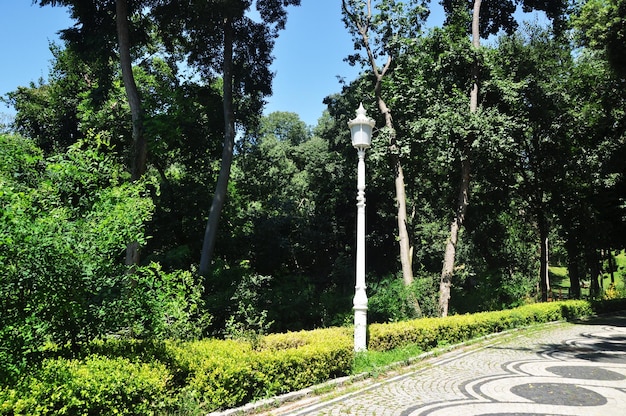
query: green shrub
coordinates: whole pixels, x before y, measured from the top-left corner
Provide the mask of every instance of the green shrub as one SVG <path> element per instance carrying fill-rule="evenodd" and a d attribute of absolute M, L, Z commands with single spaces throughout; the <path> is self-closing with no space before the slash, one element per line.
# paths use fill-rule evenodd
<path fill-rule="evenodd" d="M 104 356 L 112 358 L 118 357 L 127 359 L 133 362 L 138 362 L 149 363 L 155 361 L 166 363 L 171 362 L 170 351 L 168 348 L 168 342 L 154 339 L 145 340 L 141 339 L 134 339 L 122 337 L 105 337 L 91 342 L 81 350 L 82 357 L 95 356 Z"/>
<path fill-rule="evenodd" d="M 137 337 L 145 338 L 190 340 L 201 338 L 206 332 L 212 317 L 206 310 L 203 295 L 204 289 L 195 271 L 176 270 L 169 273 L 162 270 L 161 265 L 153 262 L 146 266 L 136 268 L 133 274 L 129 276 L 130 282 L 124 289 L 119 299 L 119 310 L 125 312 L 118 314 L 118 318 L 128 323 L 132 334 Z"/>
<path fill-rule="evenodd" d="M 205 277 L 205 286 L 212 288 L 206 295 L 206 310 L 212 316 L 211 335 L 221 337 L 226 336 L 232 338 L 245 338 L 252 339 L 266 333 L 273 323 L 267 318 L 270 300 L 267 296 L 272 277 L 260 275 L 251 270 L 249 261 L 245 260 L 236 265 L 231 266 L 224 264 L 219 267 L 215 267 L 211 274 Z"/>
<path fill-rule="evenodd" d="M 120 294 L 127 282 L 127 269 L 120 256 L 130 241 L 145 242 L 144 224 L 152 216 L 153 204 L 147 194 L 147 184 L 140 181 L 128 183 L 124 168 L 112 155 L 79 143 L 72 146 L 64 153 L 44 159 L 31 141 L 17 137 L 0 135 L 0 259 L 0 358 L 5 365 L 0 366 L 0 379 L 15 382 L 28 366 L 38 363 L 38 350 L 49 340 L 60 345 L 72 344 L 76 347 L 104 334 L 118 330 L 126 324 L 120 317 L 119 310 L 126 310 L 126 305 L 120 305 Z"/>
<path fill-rule="evenodd" d="M 163 364 L 138 364 L 122 358 L 108 358 L 100 356 L 91 356 L 84 360 L 49 359 L 44 361 L 38 371 L 33 375 L 25 379 L 15 388 L 0 391 L 0 414 L 11 415 L 152 415 L 164 410 L 172 401 L 168 397 L 168 383 L 172 376 Z"/>
<path fill-rule="evenodd" d="M 611 300 L 593 301 L 591 302 L 591 306 L 596 313 L 609 313 L 619 311 L 626 310 L 626 299 L 609 299 Z"/>
<path fill-rule="evenodd" d="M 302 331 L 297 333 L 277 334 L 266 337 L 258 355 L 264 363 L 265 371 L 270 377 L 272 381 L 270 387 L 266 393 L 270 395 L 301 389 L 330 379 L 348 374 L 354 357 L 352 332 L 344 328 L 332 328 L 312 331 Z"/>
<path fill-rule="evenodd" d="M 349 374 L 353 359 L 353 345 L 350 331 L 343 328 L 335 328 L 313 331 L 270 335 L 262 338 L 261 342 L 253 344 L 247 342 L 231 340 L 207 340 L 174 344 L 170 346 L 174 364 L 186 379 L 181 395 L 189 396 L 193 393 L 197 394 L 206 407 L 202 410 L 211 411 L 241 405 L 248 402 L 303 388 L 340 376 Z"/>
<path fill-rule="evenodd" d="M 270 276 L 265 276 L 250 272 L 243 276 L 230 300 L 229 305 L 235 306 L 225 324 L 225 334 L 228 338 L 249 340 L 255 342 L 263 335 L 268 332 L 273 323 L 267 319 L 268 311 L 265 307 L 266 301 L 261 294 L 266 293 L 273 278 Z"/>
<path fill-rule="evenodd" d="M 426 279 L 417 275 L 414 281 L 410 286 L 405 285 L 401 277 L 392 275 L 384 278 L 379 282 L 371 282 L 369 291 L 370 293 L 368 304 L 368 318 L 370 322 L 395 322 L 432 315 L 436 310 L 436 301 L 434 301 L 435 289 L 431 283 L 436 281 L 429 275 Z"/>
<path fill-rule="evenodd" d="M 586 301 L 567 301 L 526 305 L 509 310 L 479 313 L 471 315 L 456 315 L 443 318 L 428 318 L 395 323 L 381 324 L 372 324 L 369 328 L 370 335 L 369 344 L 369 349 L 377 351 L 385 351 L 414 344 L 424 350 L 428 350 L 438 345 L 460 343 L 476 337 L 537 323 L 542 323 L 564 319 L 569 319 L 590 315 L 594 312 L 590 303 Z"/>

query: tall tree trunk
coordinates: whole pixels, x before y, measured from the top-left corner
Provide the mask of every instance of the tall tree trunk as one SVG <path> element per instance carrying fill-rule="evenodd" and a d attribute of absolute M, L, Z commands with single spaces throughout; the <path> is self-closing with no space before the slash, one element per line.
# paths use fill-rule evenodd
<path fill-rule="evenodd" d="M 441 276 L 440 281 L 440 289 L 438 311 L 440 316 L 444 317 L 448 315 L 451 285 L 452 278 L 454 271 L 456 253 L 456 249 L 458 242 L 458 235 L 464 221 L 469 199 L 470 178 L 471 168 L 470 149 L 468 143 L 462 146 L 461 178 L 455 216 L 450 226 L 449 238 L 447 239 Z M 480 14 L 481 0 L 475 0 L 474 3 L 472 19 L 472 42 L 473 48 L 478 49 L 480 46 Z M 474 63 L 471 72 L 473 82 L 472 89 L 470 93 L 470 113 L 476 113 L 478 106 L 479 82 L 479 70 L 478 63 Z"/>
<path fill-rule="evenodd" d="M 478 49 L 480 46 L 480 16 L 481 0 L 475 0 L 474 5 L 472 19 L 472 45 L 474 49 Z M 478 99 L 479 89 L 478 85 L 479 79 L 479 69 L 478 64 L 476 61 L 472 67 L 472 75 L 473 83 L 470 95 L 470 112 L 475 113 L 478 108 Z"/>
<path fill-rule="evenodd" d="M 209 270 L 214 251 L 220 215 L 225 202 L 233 155 L 235 136 L 233 109 L 233 34 L 232 22 L 229 17 L 224 20 L 224 50 L 223 73 L 223 102 L 224 124 L 224 141 L 220 171 L 206 226 L 202 248 L 199 269 L 200 275 L 206 275 Z"/>
<path fill-rule="evenodd" d="M 548 244 L 549 240 L 549 230 L 548 221 L 542 213 L 539 213 L 538 217 L 540 244 L 540 270 L 539 283 L 542 302 L 547 302 L 550 288 L 548 268 L 549 264 L 549 248 Z"/>
<path fill-rule="evenodd" d="M 607 251 L 608 257 L 608 267 L 611 278 L 611 284 L 615 285 L 615 269 L 616 271 L 615 259 L 613 255 L 613 251 L 609 248 Z"/>
<path fill-rule="evenodd" d="M 568 270 L 570 285 L 569 298 L 574 299 L 581 299 L 581 289 L 580 280 L 579 267 L 578 263 L 576 259 L 568 261 Z"/>
<path fill-rule="evenodd" d="M 590 257 L 590 270 L 591 274 L 590 293 L 590 297 L 596 297 L 600 295 L 600 285 L 601 273 L 600 260 L 597 252 L 592 248 L 592 254 L 588 257 Z"/>
<path fill-rule="evenodd" d="M 393 162 L 395 178 L 394 182 L 396 194 L 398 231 L 399 239 L 400 258 L 402 270 L 403 280 L 406 287 L 413 283 L 414 279 L 412 268 L 412 249 L 408 233 L 407 224 L 406 199 L 404 178 L 402 166 L 399 157 L 395 156 Z M 421 315 L 421 311 L 416 301 L 416 312 Z"/>
<path fill-rule="evenodd" d="M 456 248 L 458 241 L 458 234 L 464 221 L 467 207 L 469 203 L 470 164 L 466 158 L 462 163 L 462 178 L 459 193 L 455 217 L 451 224 L 449 237 L 446 243 L 443 266 L 440 282 L 439 305 L 439 315 L 443 317 L 447 316 L 448 312 L 451 286 L 451 282 L 454 271 Z"/>
<path fill-rule="evenodd" d="M 371 1 L 367 1 L 367 17 L 363 20 L 358 19 L 349 9 L 345 0 L 341 2 L 343 9 L 357 29 L 362 40 L 367 55 L 368 61 L 376 80 L 374 90 L 379 110 L 385 119 L 385 126 L 389 135 L 389 146 L 391 157 L 391 163 L 394 174 L 394 179 L 396 198 L 398 231 L 398 235 L 403 281 L 405 285 L 410 285 L 414 279 L 412 269 L 412 250 L 408 233 L 405 185 L 402 165 L 397 149 L 396 131 L 394 127 L 391 111 L 387 106 L 382 96 L 382 81 L 390 67 L 393 59 L 391 55 L 387 55 L 387 61 L 383 67 L 379 68 L 369 40 L 369 30 L 372 19 L 372 8 Z M 415 302 L 416 313 L 421 314 L 419 305 Z"/>
<path fill-rule="evenodd" d="M 122 76 L 126 94 L 131 112 L 132 128 L 131 169 L 131 180 L 135 181 L 141 178 L 146 169 L 147 151 L 147 143 L 144 134 L 142 111 L 141 103 L 137 87 L 132 70 L 132 63 L 130 51 L 130 36 L 128 6 L 127 0 L 116 0 L 116 24 Z M 139 263 L 139 246 L 138 242 L 132 242 L 127 246 L 126 253 L 126 265 L 135 265 Z"/>
<path fill-rule="evenodd" d="M 576 243 L 569 240 L 573 239 L 570 237 L 565 245 L 568 256 L 568 263 L 567 265 L 570 283 L 570 290 L 569 294 L 570 298 L 577 299 L 581 298 L 580 270 L 579 254 L 576 247 Z"/>
<path fill-rule="evenodd" d="M 381 95 L 382 73 L 377 79 L 375 87 L 375 93 L 379 109 L 385 120 L 385 126 L 388 130 L 389 134 L 389 146 L 391 157 L 391 163 L 394 173 L 394 181 L 396 197 L 397 213 L 398 235 L 403 281 L 406 286 L 412 284 L 413 278 L 411 253 L 412 251 L 407 226 L 407 219 L 406 198 L 404 177 L 402 165 L 398 154 L 396 134 L 390 109 L 387 106 Z M 421 315 L 421 311 L 418 304 L 416 312 Z"/>

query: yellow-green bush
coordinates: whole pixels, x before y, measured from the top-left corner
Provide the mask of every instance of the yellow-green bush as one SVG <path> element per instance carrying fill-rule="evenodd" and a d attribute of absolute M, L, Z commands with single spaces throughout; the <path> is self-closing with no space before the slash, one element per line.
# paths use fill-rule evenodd
<path fill-rule="evenodd" d="M 268 335 L 255 344 L 243 341 L 210 339 L 201 341 L 153 343 L 148 342 L 111 340 L 94 342 L 89 349 L 89 355 L 83 360 L 70 360 L 62 358 L 49 358 L 42 363 L 41 367 L 18 385 L 0 391 L 0 415 L 56 415 L 93 414 L 148 415 L 181 407 L 176 398 L 193 397 L 204 412 L 238 406 L 248 402 L 307 387 L 350 373 L 354 357 L 351 331 L 346 328 L 333 328 L 313 331 Z"/>
<path fill-rule="evenodd" d="M 43 362 L 38 371 L 13 389 L 0 390 L 0 414 L 15 415 L 154 415 L 166 408 L 171 401 L 168 397 L 168 385 L 171 375 L 163 364 L 133 363 L 123 358 L 108 358 L 100 356 L 91 356 L 84 360 L 50 359 Z"/>
<path fill-rule="evenodd" d="M 349 374 L 353 358 L 353 345 L 350 331 L 342 328 L 334 328 L 315 331 L 270 335 L 262 339 L 257 349 L 253 349 L 250 343 L 231 340 L 224 341 L 208 340 L 175 344 L 170 345 L 174 365 L 187 375 L 184 390 L 196 392 L 204 403 L 207 411 L 232 407 L 252 401 L 303 388 L 340 376 Z"/>
<path fill-rule="evenodd" d="M 442 344 L 452 344 L 462 342 L 476 337 L 537 323 L 542 323 L 591 315 L 593 311 L 590 303 L 586 301 L 567 301 L 526 305 L 510 310 L 478 313 L 470 315 L 457 315 L 444 318 L 427 318 L 395 323 L 377 324 L 370 325 L 369 349 L 379 351 L 386 351 L 411 344 L 415 344 L 425 351 Z"/>

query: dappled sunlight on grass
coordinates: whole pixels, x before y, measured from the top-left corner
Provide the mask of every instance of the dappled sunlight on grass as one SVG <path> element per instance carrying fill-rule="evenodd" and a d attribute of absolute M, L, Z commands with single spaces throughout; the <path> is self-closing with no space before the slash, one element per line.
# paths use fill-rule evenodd
<path fill-rule="evenodd" d="M 600 282 L 601 292 L 609 290 L 616 292 L 622 296 L 626 295 L 626 251 L 623 251 L 615 257 L 615 269 L 613 274 L 614 284 L 612 281 L 612 277 L 607 265 L 607 261 L 604 262 L 602 278 Z M 563 297 L 567 296 L 571 284 L 569 278 L 567 267 L 563 266 L 550 266 L 549 271 L 550 285 L 555 298 Z M 588 276 L 584 276 L 581 280 L 581 296 L 584 298 L 589 297 L 589 290 L 591 283 Z"/>

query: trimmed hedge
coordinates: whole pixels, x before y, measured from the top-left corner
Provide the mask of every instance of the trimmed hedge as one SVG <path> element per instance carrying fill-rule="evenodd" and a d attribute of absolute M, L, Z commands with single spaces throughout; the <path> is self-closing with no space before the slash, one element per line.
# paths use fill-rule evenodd
<path fill-rule="evenodd" d="M 320 330 L 268 335 L 253 343 L 230 340 L 206 340 L 191 342 L 154 343 L 137 341 L 111 340 L 95 342 L 85 351 L 88 356 L 82 359 L 48 358 L 15 386 L 0 387 L 0 415 L 114 415 L 182 414 L 189 410 L 187 401 L 193 400 L 199 414 L 241 405 L 253 401 L 304 388 L 341 376 L 350 374 L 354 360 L 352 329 L 346 328 L 329 328 Z M 528 305 L 510 310 L 436 318 L 428 318 L 396 323 L 369 325 L 369 350 L 384 351 L 413 344 L 426 351 L 440 345 L 460 343 L 476 337 L 537 323 L 590 316 L 596 312 L 603 313 L 626 309 L 626 299 L 602 302 L 570 301 Z"/>
<path fill-rule="evenodd" d="M 354 356 L 351 330 L 347 328 L 331 328 L 312 331 L 270 335 L 262 338 L 255 350 L 249 342 L 229 340 L 206 340 L 191 342 L 168 342 L 164 344 L 143 343 L 138 341 L 111 340 L 94 342 L 90 349 L 90 355 L 83 359 L 47 358 L 40 367 L 15 387 L 0 389 L 0 415 L 143 415 L 160 414 L 181 408 L 180 402 L 192 398 L 203 413 L 242 405 L 249 402 L 304 388 L 350 373 Z M 106 352 L 110 355 L 125 355 L 113 358 L 102 356 Z"/>
<path fill-rule="evenodd" d="M 418 345 L 422 350 L 427 351 L 441 344 L 454 344 L 462 342 L 478 337 L 536 323 L 541 323 L 587 316 L 594 314 L 590 302 L 580 300 L 526 305 L 510 310 L 478 313 L 470 315 L 456 315 L 443 318 L 425 318 L 402 322 L 370 325 L 368 349 L 378 351 L 386 351 L 409 345 Z"/>
<path fill-rule="evenodd" d="M 238 406 L 252 401 L 308 387 L 336 377 L 349 374 L 354 357 L 351 331 L 344 328 L 332 328 L 313 331 L 271 335 L 264 337 L 259 347 L 255 350 L 248 342 L 207 340 L 181 344 L 172 347 L 173 358 L 177 367 L 187 374 L 185 390 L 198 394 L 208 411 Z"/>
<path fill-rule="evenodd" d="M 153 415 L 166 408 L 172 401 L 168 389 L 168 381 L 172 378 L 164 364 L 154 363 L 133 363 L 123 358 L 111 358 L 99 356 L 91 356 L 83 361 L 58 358 L 45 360 L 34 376 L 25 381 L 18 389 L 8 389 L 0 390 L 0 415 L 107 415 L 111 414 L 124 415 Z"/>

